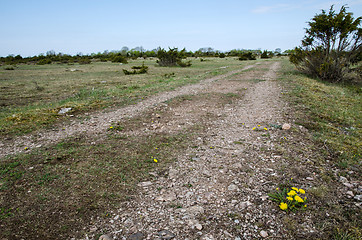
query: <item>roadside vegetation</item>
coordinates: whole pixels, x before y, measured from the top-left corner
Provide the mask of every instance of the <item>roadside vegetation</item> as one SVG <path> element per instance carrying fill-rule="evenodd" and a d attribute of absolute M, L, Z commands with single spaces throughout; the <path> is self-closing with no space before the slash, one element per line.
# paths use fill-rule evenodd
<path fill-rule="evenodd" d="M 361 87 L 353 84 L 330 83 L 318 79 L 305 76 L 296 70 L 288 61 L 284 59 L 282 80 L 285 88 L 283 96 L 285 100 L 291 103 L 292 109 L 290 113 L 296 124 L 305 127 L 311 135 L 314 148 L 309 148 L 305 151 L 313 151 L 315 171 L 320 173 L 319 186 L 310 190 L 314 198 L 312 202 L 319 205 L 309 211 L 316 211 L 316 217 L 320 220 L 321 229 L 326 228 L 322 231 L 330 232 L 327 236 L 333 239 L 361 239 L 361 225 L 360 210 L 358 206 L 359 198 L 346 195 L 347 190 L 341 181 L 345 178 L 350 182 L 362 182 L 361 160 L 362 156 L 361 146 L 362 126 Z M 357 187 L 350 192 L 355 196 L 361 195 Z M 289 142 L 288 147 L 293 146 Z M 281 188 L 285 185 L 281 184 Z"/>

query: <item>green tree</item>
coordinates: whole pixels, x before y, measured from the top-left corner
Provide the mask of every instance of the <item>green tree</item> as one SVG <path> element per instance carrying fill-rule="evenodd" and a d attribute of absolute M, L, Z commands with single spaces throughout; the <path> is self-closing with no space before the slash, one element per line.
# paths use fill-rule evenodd
<path fill-rule="evenodd" d="M 169 51 L 167 51 L 163 49 L 160 48 L 157 52 L 157 57 L 159 60 L 157 61 L 160 66 L 169 67 L 176 66 L 178 65 L 182 67 L 186 67 L 191 66 L 191 62 L 190 61 L 185 63 L 181 60 L 186 58 L 186 50 L 184 49 L 180 51 L 178 51 L 178 48 L 170 48 Z"/>
<path fill-rule="evenodd" d="M 332 5 L 328 13 L 322 9 L 322 13 L 318 14 L 308 23 L 309 27 L 306 30 L 306 34 L 302 42 L 302 46 L 294 49 L 290 56 L 290 61 L 300 70 L 306 73 L 331 82 L 337 82 L 345 80 L 346 73 L 351 72 L 351 65 L 361 54 L 361 42 L 362 30 L 359 26 L 361 21 L 361 17 L 354 19 L 352 13 L 347 11 L 345 6 L 342 6 L 338 14 L 335 12 Z"/>

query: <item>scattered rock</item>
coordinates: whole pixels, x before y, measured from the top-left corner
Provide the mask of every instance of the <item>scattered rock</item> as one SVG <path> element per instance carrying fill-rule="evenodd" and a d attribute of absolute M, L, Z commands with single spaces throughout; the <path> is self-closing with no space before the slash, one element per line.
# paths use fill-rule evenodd
<path fill-rule="evenodd" d="M 358 195 L 354 196 L 354 199 L 358 201 L 362 201 L 362 195 Z"/>
<path fill-rule="evenodd" d="M 204 208 L 200 206 L 193 206 L 189 208 L 188 209 L 187 211 L 191 214 L 194 215 L 203 214 L 204 212 Z"/>
<path fill-rule="evenodd" d="M 157 197 L 155 200 L 158 201 L 162 201 L 166 202 L 176 200 L 176 194 L 174 193 L 168 193 L 170 194 L 166 194 L 162 196 Z"/>
<path fill-rule="evenodd" d="M 71 111 L 72 108 L 61 108 L 59 112 L 57 113 L 60 114 L 64 114 L 70 111 Z"/>
<path fill-rule="evenodd" d="M 146 182 L 142 182 L 138 183 L 138 186 L 141 187 L 147 187 L 153 184 L 151 183 L 153 182 L 147 181 Z"/>
<path fill-rule="evenodd" d="M 353 188 L 353 184 L 346 182 L 344 183 L 343 184 L 343 185 L 349 188 Z"/>
<path fill-rule="evenodd" d="M 112 238 L 108 235 L 101 235 L 99 238 L 99 240 L 112 240 Z"/>
<path fill-rule="evenodd" d="M 215 238 L 211 235 L 207 235 L 205 236 L 204 236 L 200 239 L 203 240 L 214 240 Z"/>
<path fill-rule="evenodd" d="M 173 179 L 174 178 L 177 176 L 178 172 L 176 169 L 171 168 L 169 171 L 169 175 L 168 173 L 169 178 Z"/>
<path fill-rule="evenodd" d="M 261 196 L 261 200 L 263 201 L 267 200 L 269 196 L 265 195 L 266 196 Z"/>
<path fill-rule="evenodd" d="M 244 201 L 246 202 L 241 202 L 240 204 L 240 208 L 243 209 L 247 208 L 247 207 L 252 205 L 253 204 L 249 201 Z"/>
<path fill-rule="evenodd" d="M 348 181 L 346 177 L 340 176 L 339 181 L 342 183 L 348 183 Z"/>
<path fill-rule="evenodd" d="M 238 191 L 239 189 L 237 185 L 233 184 L 232 184 L 228 186 L 228 190 L 231 191 Z"/>
<path fill-rule="evenodd" d="M 197 223 L 195 226 L 196 229 L 198 230 L 202 230 L 203 227 L 202 226 L 200 223 Z"/>
<path fill-rule="evenodd" d="M 315 180 L 311 177 L 307 177 L 306 180 L 312 181 Z"/>
<path fill-rule="evenodd" d="M 352 197 L 354 197 L 354 195 L 352 191 L 347 191 L 346 194 Z"/>
<path fill-rule="evenodd" d="M 199 161 L 201 159 L 198 157 L 192 157 L 192 160 L 195 161 Z"/>
<path fill-rule="evenodd" d="M 285 130 L 289 130 L 291 127 L 291 125 L 287 123 L 285 123 L 282 125 L 282 129 Z"/>
<path fill-rule="evenodd" d="M 167 230 L 163 230 L 159 232 L 158 233 L 159 237 L 162 239 L 169 240 L 174 238 L 175 236 L 176 235 L 171 232 Z"/>
<path fill-rule="evenodd" d="M 263 230 L 263 231 L 260 232 L 261 237 L 265 238 L 268 237 L 268 233 L 267 232 Z"/>
<path fill-rule="evenodd" d="M 129 236 L 128 240 L 143 240 L 145 238 L 143 234 L 144 233 L 138 232 Z"/>

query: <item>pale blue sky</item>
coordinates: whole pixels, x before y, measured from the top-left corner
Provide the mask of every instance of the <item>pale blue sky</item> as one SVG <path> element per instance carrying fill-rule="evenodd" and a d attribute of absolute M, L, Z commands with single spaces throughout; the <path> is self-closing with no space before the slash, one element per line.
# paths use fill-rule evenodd
<path fill-rule="evenodd" d="M 149 50 L 159 47 L 179 47 L 194 51 L 204 47 L 211 47 L 217 50 L 225 51 L 233 49 L 254 49 L 258 48 L 272 50 L 279 48 L 283 50 L 290 49 L 300 44 L 309 20 L 323 9 L 328 10 L 333 3 L 338 11 L 342 4 L 347 4 L 349 8 L 356 18 L 362 15 L 362 0 L 255 0 L 251 1 L 237 0 L 182 0 L 178 1 L 166 0 L 0 0 L 0 56 L 6 56 L 12 54 L 26 56 L 33 56 L 51 50 L 68 54 L 100 52 L 107 50 L 119 50 L 124 46 L 131 48 L 142 46 Z"/>

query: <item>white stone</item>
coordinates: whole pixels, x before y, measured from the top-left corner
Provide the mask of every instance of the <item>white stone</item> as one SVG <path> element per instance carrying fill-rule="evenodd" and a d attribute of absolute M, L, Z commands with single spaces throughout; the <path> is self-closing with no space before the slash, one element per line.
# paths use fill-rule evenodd
<path fill-rule="evenodd" d="M 238 186 L 234 185 L 236 184 L 232 184 L 228 186 L 228 190 L 231 191 L 238 191 L 239 190 Z"/>
<path fill-rule="evenodd" d="M 267 232 L 263 230 L 263 231 L 260 232 L 260 235 L 264 238 L 268 237 L 268 233 Z"/>
<path fill-rule="evenodd" d="M 141 187 L 147 187 L 153 184 L 151 183 L 153 182 L 148 181 L 146 182 L 142 182 L 138 183 L 138 186 Z"/>
<path fill-rule="evenodd" d="M 340 176 L 339 181 L 342 183 L 347 183 L 348 182 L 347 178 L 346 178 L 342 176 Z"/>
<path fill-rule="evenodd" d="M 60 114 L 64 114 L 70 111 L 72 108 L 61 108 L 59 112 L 57 113 Z"/>
<path fill-rule="evenodd" d="M 289 130 L 291 127 L 291 125 L 287 123 L 285 123 L 282 125 L 282 129 L 285 130 Z"/>

